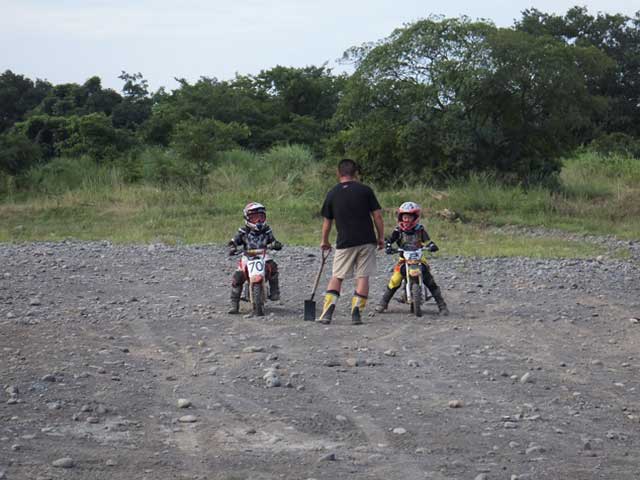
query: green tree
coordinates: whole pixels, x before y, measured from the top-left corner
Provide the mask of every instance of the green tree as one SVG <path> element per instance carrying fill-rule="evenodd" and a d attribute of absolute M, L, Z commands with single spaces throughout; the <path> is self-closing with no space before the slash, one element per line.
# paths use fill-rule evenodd
<path fill-rule="evenodd" d="M 551 173 L 559 168 L 558 159 L 577 144 L 603 104 L 602 99 L 589 93 L 584 80 L 597 78 L 610 64 L 604 55 L 592 48 L 568 46 L 551 38 L 540 38 L 507 29 L 499 29 L 487 22 L 472 22 L 466 18 L 454 19 L 433 17 L 398 29 L 383 41 L 354 48 L 345 53 L 345 59 L 355 63 L 357 69 L 349 82 L 335 119 L 339 126 L 351 133 L 339 135 L 332 144 L 333 149 L 357 156 L 379 181 L 400 180 L 394 173 L 399 171 L 431 178 L 463 175 L 473 171 L 491 170 L 521 181 Z"/>
<path fill-rule="evenodd" d="M 122 89 L 124 98 L 122 102 L 115 106 L 112 113 L 112 122 L 114 127 L 136 131 L 152 114 L 153 99 L 149 96 L 148 83 L 143 77 L 141 73 L 129 74 L 123 71 L 119 78 L 125 82 Z"/>
<path fill-rule="evenodd" d="M 640 10 L 632 17 L 624 15 L 600 13 L 592 16 L 585 7 L 573 7 L 563 16 L 543 13 L 535 9 L 524 10 L 521 20 L 516 23 L 516 29 L 537 36 L 551 36 L 568 45 L 593 46 L 608 56 L 614 62 L 614 66 L 604 75 L 588 80 L 589 91 L 594 95 L 603 95 L 609 99 L 608 107 L 600 121 L 602 133 L 622 132 L 640 137 Z"/>
<path fill-rule="evenodd" d="M 68 138 L 58 144 L 56 148 L 60 155 L 76 157 L 87 155 L 98 163 L 108 159 L 113 159 L 120 153 L 130 148 L 134 143 L 133 137 L 128 131 L 114 128 L 109 118 L 101 113 L 94 113 L 83 116 L 68 117 L 69 123 L 68 127 L 69 133 Z"/>
<path fill-rule="evenodd" d="M 48 82 L 40 80 L 33 81 L 21 75 L 15 74 L 10 70 L 7 70 L 0 75 L 0 133 L 7 130 L 17 122 L 25 119 L 26 114 L 36 107 L 47 94 L 52 87 Z"/>
<path fill-rule="evenodd" d="M 212 119 L 189 119 L 181 122 L 176 126 L 172 144 L 181 157 L 192 165 L 197 181 L 199 190 L 203 193 L 206 176 L 218 158 L 220 152 L 239 146 L 237 142 L 249 136 L 249 130 L 246 126 L 233 122 L 228 124 Z"/>
<path fill-rule="evenodd" d="M 0 135 L 0 170 L 12 175 L 16 175 L 25 171 L 41 162 L 43 157 L 41 149 L 23 134 L 15 131 L 12 131 L 7 133 Z"/>

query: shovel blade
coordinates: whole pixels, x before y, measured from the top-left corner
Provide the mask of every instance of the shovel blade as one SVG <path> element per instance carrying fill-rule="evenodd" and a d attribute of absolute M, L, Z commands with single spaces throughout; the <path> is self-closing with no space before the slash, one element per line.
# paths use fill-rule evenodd
<path fill-rule="evenodd" d="M 304 320 L 307 321 L 315 321 L 316 317 L 316 302 L 312 300 L 305 300 L 304 305 Z"/>

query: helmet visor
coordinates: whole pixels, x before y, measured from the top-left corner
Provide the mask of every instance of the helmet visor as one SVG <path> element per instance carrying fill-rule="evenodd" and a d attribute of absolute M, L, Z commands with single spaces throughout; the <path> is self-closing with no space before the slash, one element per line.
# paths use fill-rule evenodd
<path fill-rule="evenodd" d="M 251 212 L 247 215 L 249 222 L 250 222 L 254 224 L 265 223 L 266 219 L 266 214 L 263 212 Z"/>

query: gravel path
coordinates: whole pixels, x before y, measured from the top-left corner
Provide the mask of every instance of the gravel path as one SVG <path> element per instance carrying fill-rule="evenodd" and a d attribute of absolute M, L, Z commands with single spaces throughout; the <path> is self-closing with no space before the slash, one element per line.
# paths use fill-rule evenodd
<path fill-rule="evenodd" d="M 432 259 L 432 269 L 452 312 L 449 317 L 438 317 L 436 305 L 430 302 L 422 319 L 411 316 L 406 306 L 393 302 L 388 313 L 365 317 L 363 326 L 351 326 L 347 311 L 352 284 L 347 282 L 334 324 L 327 326 L 302 321 L 303 301 L 308 295 L 320 261 L 314 249 L 288 247 L 275 255 L 282 272 L 283 301 L 267 304 L 266 318 L 227 315 L 230 276 L 235 264 L 221 247 L 114 246 L 109 243 L 62 242 L 0 246 L 0 479 L 344 479 L 637 479 L 640 475 L 640 379 L 640 270 L 637 261 L 595 260 L 470 259 L 440 256 Z M 381 296 L 393 259 L 380 255 L 379 274 L 373 282 L 371 305 Z"/>

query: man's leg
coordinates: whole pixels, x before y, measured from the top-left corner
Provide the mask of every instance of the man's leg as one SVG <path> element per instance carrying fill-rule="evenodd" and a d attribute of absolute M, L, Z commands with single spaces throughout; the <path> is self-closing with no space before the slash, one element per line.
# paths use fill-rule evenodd
<path fill-rule="evenodd" d="M 336 304 L 340 296 L 340 292 L 343 279 L 333 276 L 328 283 L 323 306 L 322 313 L 318 321 L 324 324 L 328 324 L 331 322 L 333 313 L 334 313 Z"/>
<path fill-rule="evenodd" d="M 368 298 L 369 286 L 369 277 L 358 277 L 356 280 L 356 289 L 353 296 L 351 313 L 352 317 L 352 324 L 357 325 L 362 324 L 361 313 L 364 309 Z"/>

